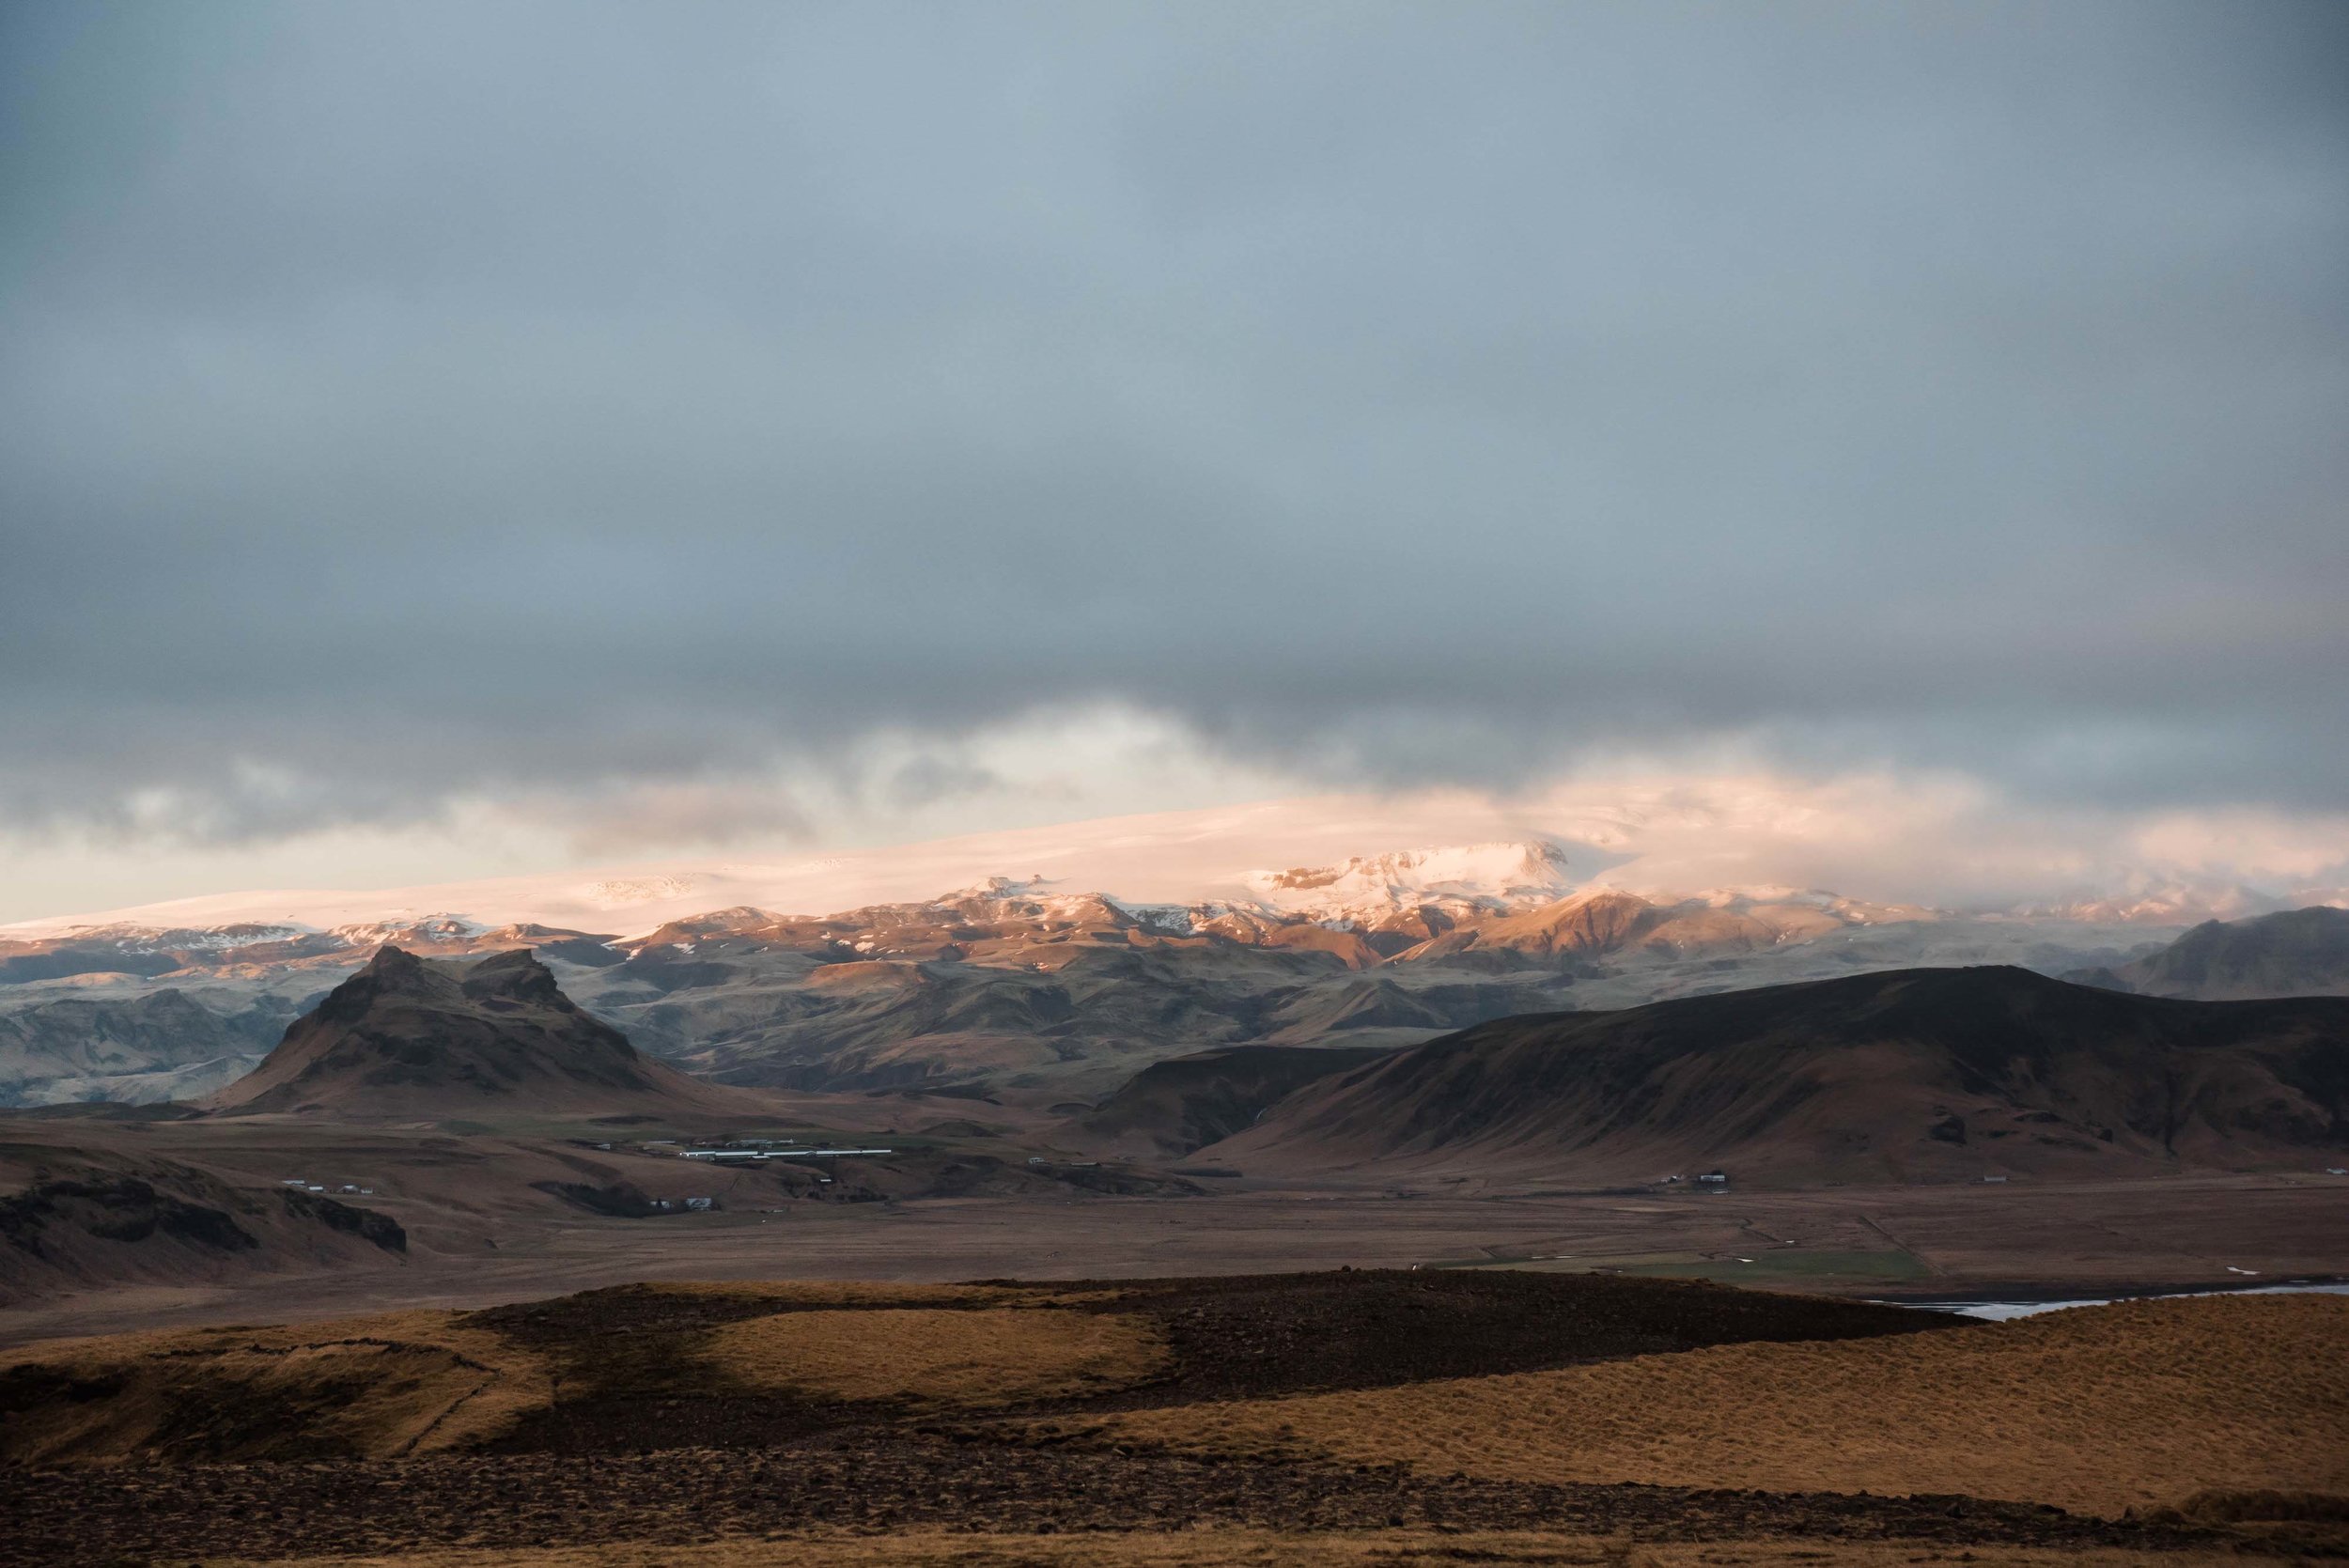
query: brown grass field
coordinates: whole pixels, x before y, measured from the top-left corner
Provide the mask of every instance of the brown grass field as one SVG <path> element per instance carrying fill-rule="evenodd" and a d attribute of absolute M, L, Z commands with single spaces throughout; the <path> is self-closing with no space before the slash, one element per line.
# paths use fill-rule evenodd
<path fill-rule="evenodd" d="M 1011 1286 L 978 1284 L 931 1284 L 879 1281 L 666 1281 L 639 1285 L 642 1291 L 685 1298 L 770 1301 L 777 1310 L 938 1308 L 986 1306 L 1024 1300 L 1034 1293 Z"/>
<path fill-rule="evenodd" d="M 742 1387 L 761 1390 L 799 1390 L 836 1400 L 900 1399 L 955 1405 L 984 1405 L 1103 1392 L 1135 1384 L 1159 1370 L 1167 1358 L 1163 1345 L 1141 1318 L 1003 1308 L 959 1311 L 901 1308 L 860 1311 L 805 1311 L 735 1322 L 713 1330 L 699 1352 L 704 1361 Z"/>
<path fill-rule="evenodd" d="M 0 1428 L 0 1457 L 15 1465 L 110 1464 L 193 1450 L 224 1460 L 281 1456 L 291 1449 L 311 1455 L 381 1459 L 464 1448 L 500 1433 L 524 1410 L 544 1406 L 552 1396 L 551 1377 L 541 1358 L 492 1332 L 468 1327 L 450 1312 L 411 1312 L 294 1327 L 216 1328 L 55 1342 L 8 1355 L 8 1372 L 23 1394 Z"/>
<path fill-rule="evenodd" d="M 1901 1309 L 1664 1280 L 1502 1272 L 1367 1272 L 1061 1284 L 658 1284 L 609 1289 L 473 1313 L 408 1311 L 292 1327 L 201 1328 L 48 1343 L 0 1357 L 0 1560 L 93 1568 L 315 1563 L 362 1568 L 754 1568 L 768 1564 L 1631 1564 L 1680 1568 L 1845 1563 L 2108 1564 L 2349 1556 L 2349 1297 L 2277 1296 L 2133 1302 L 1989 1326 Z"/>
<path fill-rule="evenodd" d="M 2349 1297 L 2285 1296 L 2147 1301 L 2069 1311 L 1955 1332 L 1805 1344 L 1739 1343 L 1545 1372 L 1135 1412 L 1112 1418 L 1103 1436 L 1195 1452 L 1304 1455 L 1518 1481 L 1621 1483 L 1873 1493 L 1956 1493 L 2040 1502 L 2107 1514 L 2177 1503 L 2204 1488 L 2349 1489 Z"/>

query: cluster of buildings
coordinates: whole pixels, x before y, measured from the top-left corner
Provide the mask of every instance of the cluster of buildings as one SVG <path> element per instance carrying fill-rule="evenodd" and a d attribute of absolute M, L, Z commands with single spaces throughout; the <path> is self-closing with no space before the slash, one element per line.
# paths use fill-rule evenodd
<path fill-rule="evenodd" d="M 803 1162 L 893 1155 L 898 1151 L 887 1146 L 819 1146 L 803 1144 L 793 1137 L 764 1137 L 622 1140 L 616 1146 L 630 1153 L 715 1165 L 749 1164 L 772 1160 Z M 645 1199 L 654 1212 L 701 1212 L 718 1208 L 718 1199 L 710 1195 Z M 572 1139 L 573 1145 L 610 1153 L 616 1147 L 614 1141 Z M 815 1178 L 819 1187 L 835 1186 L 833 1177 L 825 1175 Z"/>
<path fill-rule="evenodd" d="M 734 1140 L 696 1139 L 689 1148 L 674 1139 L 646 1139 L 630 1145 L 642 1154 L 720 1163 L 751 1162 L 776 1158 L 797 1160 L 887 1156 L 897 1152 L 892 1147 L 807 1146 L 789 1137 L 747 1137 Z M 577 1141 L 583 1146 L 610 1153 L 615 1146 L 611 1141 Z"/>
<path fill-rule="evenodd" d="M 674 1139 L 646 1139 L 631 1145 L 637 1153 L 717 1165 L 747 1164 L 777 1159 L 797 1162 L 888 1156 L 897 1152 L 891 1146 L 813 1146 L 788 1137 L 744 1137 L 727 1140 L 709 1138 L 692 1140 L 690 1147 Z M 649 1201 L 658 1211 L 694 1212 L 711 1210 L 718 1205 L 714 1197 L 694 1196 Z M 834 1186 L 832 1176 L 817 1177 L 819 1186 Z M 610 1150 L 610 1142 L 597 1142 L 594 1147 Z"/>

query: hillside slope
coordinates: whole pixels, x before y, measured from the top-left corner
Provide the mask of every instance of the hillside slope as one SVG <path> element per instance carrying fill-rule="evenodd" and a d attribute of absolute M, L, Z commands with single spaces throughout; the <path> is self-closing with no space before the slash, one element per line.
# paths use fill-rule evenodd
<path fill-rule="evenodd" d="M 1283 1102 L 1255 1127 L 1215 1147 L 1211 1157 L 1310 1170 L 1381 1161 L 1495 1170 L 1529 1168 L 1621 1179 L 1729 1166 L 1734 1174 L 1793 1180 L 1951 1179 L 1994 1173 L 2123 1174 L 2168 1166 L 2252 1168 L 2338 1157 L 2349 1141 L 2349 998 L 2208 1003 L 2132 997 L 1998 967 L 1900 971 L 1665 1001 L 1615 1012 L 1533 1016 L 1481 1025 L 1322 1081 Z"/>
<path fill-rule="evenodd" d="M 1159 1061 L 1143 1069 L 1076 1124 L 1079 1132 L 1108 1143 L 1154 1153 L 1185 1154 L 1244 1130 L 1269 1108 L 1301 1086 L 1387 1055 L 1377 1048 L 1250 1045 Z"/>
<path fill-rule="evenodd" d="M 231 1281 L 244 1275 L 306 1268 L 381 1268 L 406 1261 L 408 1234 L 392 1217 L 362 1203 L 283 1184 L 268 1188 L 241 1186 L 177 1160 L 83 1150 L 31 1147 L 0 1141 L 0 1306 L 68 1290 L 157 1285 L 183 1288 Z"/>

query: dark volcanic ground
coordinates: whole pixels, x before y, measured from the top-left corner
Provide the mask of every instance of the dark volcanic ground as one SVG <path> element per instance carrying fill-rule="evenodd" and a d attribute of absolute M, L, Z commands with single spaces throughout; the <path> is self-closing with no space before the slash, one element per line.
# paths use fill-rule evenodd
<path fill-rule="evenodd" d="M 2048 1509 L 1952 1498 L 1890 1498 L 1621 1486 L 1532 1486 L 1315 1465 L 1207 1462 L 1146 1454 L 1019 1448 L 858 1432 L 759 1451 L 691 1449 L 644 1454 L 463 1456 L 370 1464 L 283 1463 L 118 1471 L 0 1472 L 0 1513 L 10 1521 L 0 1560 L 73 1565 L 319 1554 L 377 1554 L 421 1546 L 515 1547 L 614 1542 L 684 1545 L 730 1536 L 829 1529 L 875 1531 L 930 1525 L 1019 1533 L 1238 1526 L 1294 1530 L 1419 1527 L 1624 1532 L 1670 1539 L 1816 1538 L 2168 1550 L 2231 1540 L 2204 1530 L 2077 1517 Z"/>

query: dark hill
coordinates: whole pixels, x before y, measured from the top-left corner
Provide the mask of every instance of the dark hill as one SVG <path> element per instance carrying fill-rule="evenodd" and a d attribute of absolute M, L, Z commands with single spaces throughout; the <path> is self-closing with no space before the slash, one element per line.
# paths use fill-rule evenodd
<path fill-rule="evenodd" d="M 1391 1053 L 1383 1048 L 1247 1045 L 1164 1060 L 1143 1069 L 1077 1124 L 1080 1131 L 1094 1138 L 1158 1153 L 1185 1154 L 1246 1129 L 1266 1110 L 1305 1084 Z"/>
<path fill-rule="evenodd" d="M 343 1117 L 416 1117 L 501 1110 L 529 1113 L 619 1109 L 710 1110 L 726 1094 L 639 1053 L 620 1032 L 576 1007 L 527 949 L 500 953 L 471 963 L 429 962 L 387 945 L 294 1025 L 258 1067 L 205 1102 L 214 1110 L 316 1112 Z"/>
<path fill-rule="evenodd" d="M 1309 1087 L 1215 1150 L 1216 1157 L 1304 1169 L 1385 1160 L 1619 1178 L 1710 1170 L 1791 1180 L 1939 1179 L 2008 1172 L 2131 1173 L 2165 1164 L 2244 1168 L 2299 1162 L 2349 1145 L 2349 998 L 2205 1003 L 2129 996 L 1997 967 L 1905 970 L 1671 1001 L 1616 1012 L 1542 1015 L 1500 1020 L 1421 1045 Z"/>
<path fill-rule="evenodd" d="M 33 1153 L 33 1180 L 0 1198 L 0 1304 L 12 1305 L 64 1292 L 103 1292 L 148 1284 L 179 1288 L 233 1281 L 239 1275 L 297 1267 L 361 1268 L 397 1265 L 408 1255 L 408 1234 L 391 1216 L 320 1193 L 279 1185 L 254 1190 L 179 1161 L 132 1153 L 111 1155 L 81 1148 L 15 1144 L 0 1156 L 21 1172 Z"/>
<path fill-rule="evenodd" d="M 2083 982 L 2142 995 L 2217 1001 L 2297 996 L 2349 995 L 2349 909 L 2320 906 L 2234 922 L 2209 921 L 2185 933 L 2166 949 L 2120 969 L 2077 975 Z"/>

